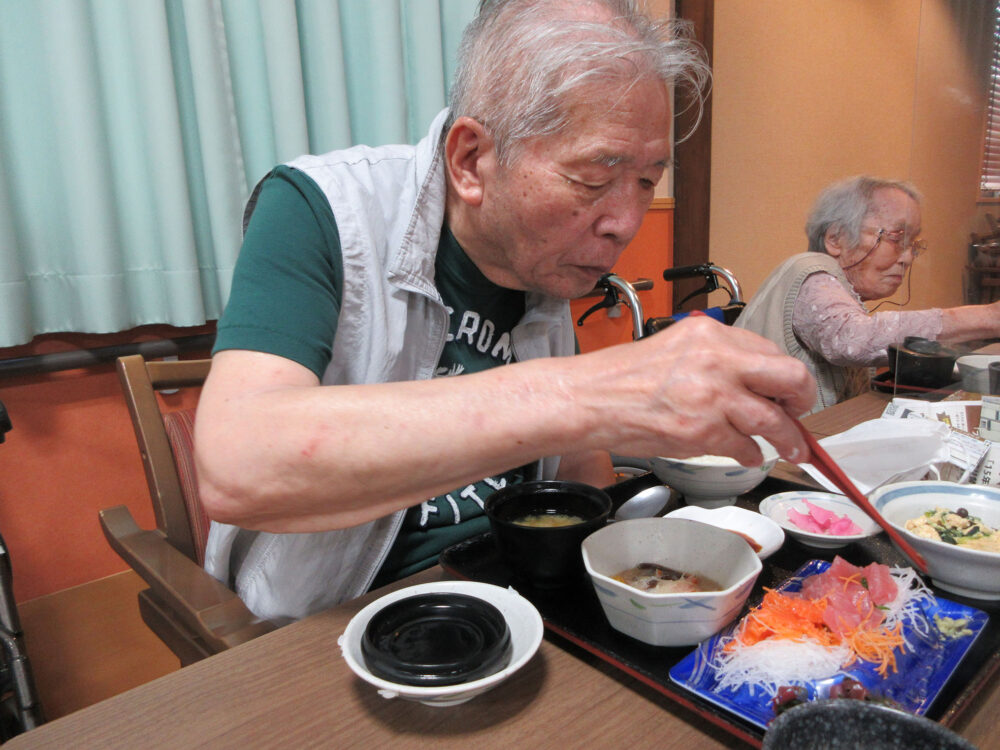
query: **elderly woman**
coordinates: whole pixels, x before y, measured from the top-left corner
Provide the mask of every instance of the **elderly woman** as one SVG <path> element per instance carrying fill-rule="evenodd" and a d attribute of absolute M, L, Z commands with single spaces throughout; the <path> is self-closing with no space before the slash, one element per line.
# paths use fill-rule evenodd
<path fill-rule="evenodd" d="M 810 251 L 790 257 L 770 275 L 734 324 L 766 336 L 809 367 L 818 382 L 818 396 L 814 412 L 864 391 L 868 386 L 871 366 L 887 365 L 887 347 L 911 335 L 954 343 L 1000 336 L 1000 305 L 995 304 L 915 311 L 869 312 L 865 303 L 891 296 L 901 285 L 911 264 L 927 247 L 921 236 L 920 196 L 909 183 L 859 176 L 833 184 L 822 192 L 806 225 Z"/>

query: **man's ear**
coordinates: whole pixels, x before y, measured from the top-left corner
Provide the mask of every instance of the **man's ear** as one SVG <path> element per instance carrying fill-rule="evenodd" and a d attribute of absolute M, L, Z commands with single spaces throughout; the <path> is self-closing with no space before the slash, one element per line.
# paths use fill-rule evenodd
<path fill-rule="evenodd" d="M 464 202 L 472 206 L 477 206 L 482 204 L 485 180 L 495 160 L 495 153 L 492 139 L 486 132 L 482 124 L 466 115 L 457 119 L 447 134 L 444 147 L 445 163 L 455 194 Z"/>

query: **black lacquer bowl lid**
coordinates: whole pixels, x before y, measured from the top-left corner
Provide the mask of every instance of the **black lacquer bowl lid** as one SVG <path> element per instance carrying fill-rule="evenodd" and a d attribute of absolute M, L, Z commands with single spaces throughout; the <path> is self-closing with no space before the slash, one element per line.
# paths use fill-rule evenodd
<path fill-rule="evenodd" d="M 412 596 L 392 602 L 372 616 L 362 636 L 361 649 L 366 666 L 374 675 L 396 683 L 419 686 L 453 685 L 476 680 L 503 669 L 511 657 L 511 638 L 507 622 L 499 610 L 487 601 L 474 596 L 456 593 L 426 593 Z"/>

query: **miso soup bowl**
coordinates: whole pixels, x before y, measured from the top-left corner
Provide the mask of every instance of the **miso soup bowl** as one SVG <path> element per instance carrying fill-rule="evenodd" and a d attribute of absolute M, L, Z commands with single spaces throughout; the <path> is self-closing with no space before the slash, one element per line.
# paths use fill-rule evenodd
<path fill-rule="evenodd" d="M 762 563 L 750 545 L 743 538 L 722 528 L 689 519 L 663 517 L 620 521 L 598 530 L 582 542 L 583 560 L 605 615 L 614 629 L 645 643 L 656 646 L 687 646 L 696 644 L 721 630 L 739 615 L 762 569 Z M 655 563 L 710 579 L 720 586 L 719 590 L 689 593 L 648 593 L 616 580 L 614 576 L 643 562 Z"/>
<path fill-rule="evenodd" d="M 557 588 L 586 582 L 581 553 L 581 543 L 589 535 L 606 524 L 612 510 L 612 499 L 605 491 L 584 483 L 554 480 L 541 480 L 510 485 L 487 497 L 484 507 L 495 543 L 501 556 L 514 573 L 517 582 L 544 589 Z M 562 526 L 528 526 L 518 522 L 529 516 L 552 517 L 556 515 L 572 516 L 581 519 L 578 523 Z"/>

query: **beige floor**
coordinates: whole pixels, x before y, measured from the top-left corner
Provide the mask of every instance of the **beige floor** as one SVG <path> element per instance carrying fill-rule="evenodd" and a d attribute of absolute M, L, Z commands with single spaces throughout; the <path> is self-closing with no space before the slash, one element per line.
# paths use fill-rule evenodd
<path fill-rule="evenodd" d="M 145 625 L 139 616 L 136 595 L 145 586 L 140 578 L 129 571 L 20 604 L 18 610 L 38 695 L 46 720 L 54 719 L 179 669 L 179 661 Z"/>

